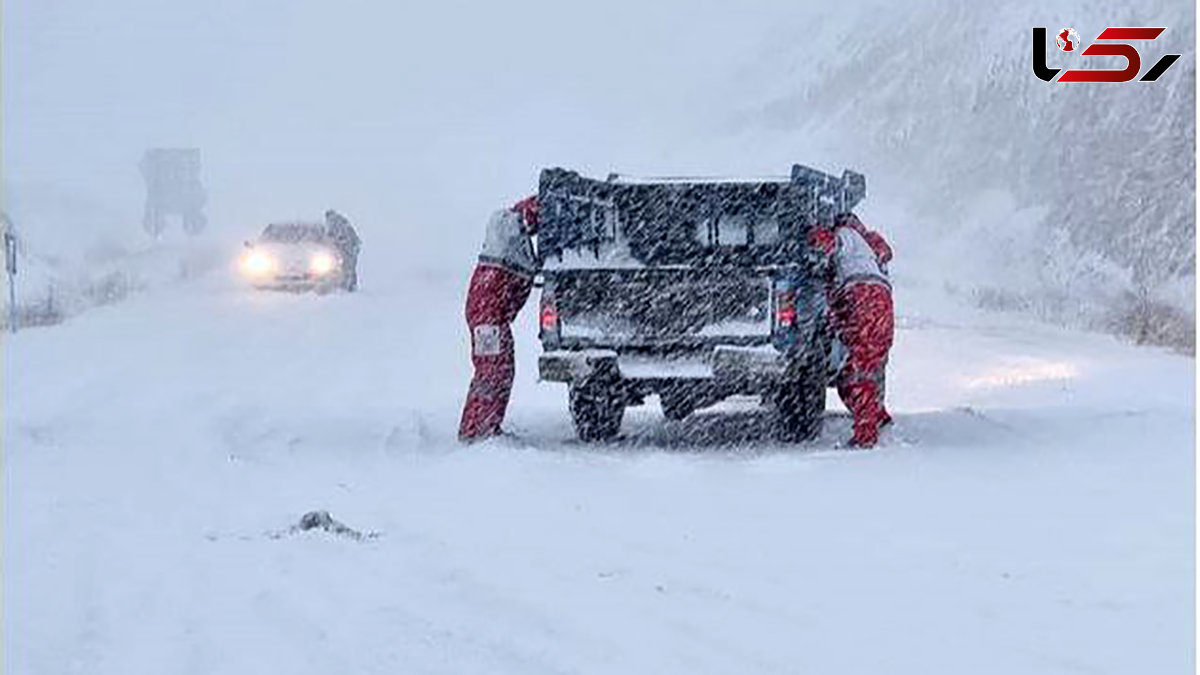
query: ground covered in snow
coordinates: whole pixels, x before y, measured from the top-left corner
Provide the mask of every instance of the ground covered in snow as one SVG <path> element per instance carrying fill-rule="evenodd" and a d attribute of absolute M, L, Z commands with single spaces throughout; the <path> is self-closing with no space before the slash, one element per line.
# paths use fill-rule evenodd
<path fill-rule="evenodd" d="M 7 673 L 758 673 L 1191 673 L 1194 665 L 1194 360 L 953 306 L 919 289 L 899 292 L 900 328 L 888 382 L 896 426 L 876 452 L 840 450 L 849 422 L 833 404 L 823 438 L 804 446 L 779 446 L 763 433 L 764 413 L 748 402 L 731 402 L 679 423 L 665 422 L 654 404 L 630 412 L 618 442 L 588 447 L 573 440 L 562 388 L 535 382 L 534 316 L 520 317 L 518 381 L 509 423 L 519 437 L 463 448 L 453 438 L 469 370 L 460 311 L 467 271 L 459 276 L 365 277 L 361 294 L 323 297 L 252 293 L 210 276 L 141 294 L 54 327 L 17 333 L 5 346 L 4 647 Z M 303 513 L 321 508 L 367 537 L 289 531 Z"/>

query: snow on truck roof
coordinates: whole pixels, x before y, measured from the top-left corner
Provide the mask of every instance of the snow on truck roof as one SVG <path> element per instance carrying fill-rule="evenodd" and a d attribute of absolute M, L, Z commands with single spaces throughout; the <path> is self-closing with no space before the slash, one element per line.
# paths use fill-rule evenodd
<path fill-rule="evenodd" d="M 617 174 L 610 174 L 608 182 L 623 185 L 672 184 L 726 184 L 755 183 L 790 183 L 790 177 L 777 175 L 763 176 L 636 176 Z"/>
<path fill-rule="evenodd" d="M 847 169 L 840 177 L 795 163 L 789 176 L 635 176 L 612 173 L 604 180 L 586 177 L 562 168 L 543 169 L 539 179 L 539 197 L 542 201 L 538 248 L 543 260 L 569 268 L 726 264 L 739 265 L 790 262 L 804 256 L 807 246 L 805 234 L 812 223 L 831 221 L 837 212 L 851 209 L 865 194 L 865 177 Z"/>

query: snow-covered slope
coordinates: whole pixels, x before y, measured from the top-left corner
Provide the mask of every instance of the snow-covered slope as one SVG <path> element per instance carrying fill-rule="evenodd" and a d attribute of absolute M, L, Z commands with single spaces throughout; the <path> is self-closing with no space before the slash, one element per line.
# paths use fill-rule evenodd
<path fill-rule="evenodd" d="M 4 648 L 6 673 L 447 673 L 451 672 L 1190 673 L 1193 668 L 1193 360 L 1168 353 L 963 310 L 904 289 L 888 393 L 898 423 L 877 452 L 839 451 L 848 421 L 833 411 L 823 439 L 806 446 L 779 446 L 764 436 L 763 413 L 742 402 L 668 424 L 652 404 L 627 416 L 621 441 L 589 447 L 573 441 L 562 389 L 534 381 L 533 315 L 520 317 L 518 380 L 510 422 L 521 438 L 462 448 L 452 439 L 469 370 L 460 310 L 465 277 L 382 276 L 379 266 L 366 266 L 360 295 L 320 297 L 249 293 L 212 276 L 93 311 L 61 326 L 18 334 L 5 344 Z M 358 541 L 322 533 L 286 534 L 303 512 L 319 508 L 375 538 Z"/>

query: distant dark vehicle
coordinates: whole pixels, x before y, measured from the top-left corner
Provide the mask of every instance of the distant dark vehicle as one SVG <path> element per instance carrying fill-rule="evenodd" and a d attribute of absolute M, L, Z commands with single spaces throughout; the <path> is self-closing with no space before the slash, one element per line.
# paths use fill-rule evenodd
<path fill-rule="evenodd" d="M 829 224 L 837 213 L 851 210 L 865 195 L 865 178 L 848 170 L 839 178 L 797 164 L 789 177 L 744 180 L 688 178 L 594 180 L 563 169 L 544 169 L 540 178 L 541 224 L 537 243 L 543 263 L 539 324 L 543 353 L 539 360 L 540 379 L 569 384 L 569 406 L 579 438 L 596 441 L 617 435 L 626 406 L 642 404 L 647 395 L 658 394 L 666 417 L 678 420 L 732 395 L 759 395 L 776 410 L 778 436 L 793 441 L 818 435 L 831 374 L 831 335 L 827 324 L 824 279 L 827 262 L 808 242 L 809 229 L 816 223 Z"/>
<path fill-rule="evenodd" d="M 324 223 L 273 223 L 266 227 L 256 241 L 244 243 L 247 249 L 241 260 L 241 271 L 255 288 L 284 290 L 328 292 L 336 289 L 353 290 L 356 280 L 354 269 Z"/>
<path fill-rule="evenodd" d="M 190 235 L 196 235 L 203 231 L 207 222 L 203 209 L 206 201 L 206 195 L 201 180 L 201 158 L 199 148 L 155 148 L 146 151 L 139 165 L 146 184 L 146 199 L 144 213 L 144 227 L 149 234 L 157 238 L 163 233 L 168 218 L 177 216 L 181 222 L 183 230 Z"/>

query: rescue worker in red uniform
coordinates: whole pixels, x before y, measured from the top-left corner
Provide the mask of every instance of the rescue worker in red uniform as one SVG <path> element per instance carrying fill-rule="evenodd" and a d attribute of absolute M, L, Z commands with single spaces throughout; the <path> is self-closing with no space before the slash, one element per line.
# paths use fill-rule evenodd
<path fill-rule="evenodd" d="M 836 217 L 832 228 L 814 228 L 813 240 L 831 259 L 828 293 L 832 326 L 837 337 L 847 349 L 848 358 L 835 379 L 840 398 L 853 415 L 853 434 L 849 444 L 854 447 L 871 448 L 878 442 L 880 429 L 893 421 L 884 404 L 886 363 L 894 337 L 894 309 L 887 266 L 892 257 L 892 250 L 882 235 L 869 229 L 852 213 L 843 213 Z"/>
<path fill-rule="evenodd" d="M 511 392 L 515 371 L 513 338 L 510 325 L 529 297 L 538 264 L 532 241 L 538 227 L 538 207 L 536 196 L 531 196 L 504 210 L 494 212 L 489 221 L 481 252 L 470 282 L 464 315 L 470 332 L 474 375 L 467 394 L 459 429 L 459 439 L 467 443 L 500 434 Z"/>

